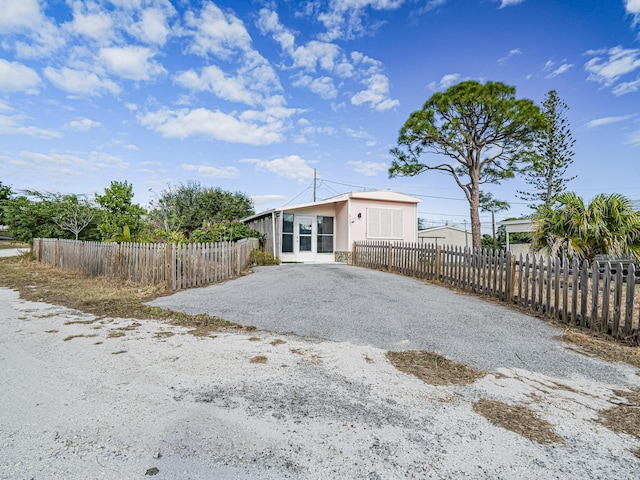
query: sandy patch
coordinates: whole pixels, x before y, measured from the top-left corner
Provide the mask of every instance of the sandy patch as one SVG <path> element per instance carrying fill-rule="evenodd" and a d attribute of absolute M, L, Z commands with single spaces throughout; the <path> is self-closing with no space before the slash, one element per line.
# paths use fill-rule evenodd
<path fill-rule="evenodd" d="M 158 479 L 406 478 L 545 479 L 637 478 L 640 460 L 636 455 L 640 441 L 631 435 L 611 431 L 598 421 L 598 414 L 620 401 L 612 386 L 579 379 L 561 380 L 524 370 L 506 369 L 486 375 L 468 385 L 433 386 L 397 370 L 379 349 L 345 343 L 311 341 L 262 331 L 247 333 L 215 332 L 215 336 L 195 337 L 185 329 L 158 322 L 94 317 L 53 305 L 21 301 L 11 290 L 0 290 L 0 479 L 54 478 L 144 478 L 149 470 Z M 493 423 L 472 408 L 483 399 L 527 408 L 547 424 L 562 442 L 542 444 Z"/>

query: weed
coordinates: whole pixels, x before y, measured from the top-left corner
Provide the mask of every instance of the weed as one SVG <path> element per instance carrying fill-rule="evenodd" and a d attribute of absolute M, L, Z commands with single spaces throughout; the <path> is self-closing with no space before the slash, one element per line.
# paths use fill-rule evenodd
<path fill-rule="evenodd" d="M 265 356 L 256 356 L 250 359 L 250 363 L 254 363 L 263 364 L 267 363 L 267 357 Z"/>
<path fill-rule="evenodd" d="M 405 373 L 414 375 L 426 383 L 433 385 L 459 385 L 470 384 L 486 375 L 486 372 L 474 368 L 448 359 L 440 355 L 434 353 L 421 351 L 410 350 L 406 351 L 389 351 L 385 354 L 387 358 L 396 368 Z"/>
<path fill-rule="evenodd" d="M 538 417 L 536 413 L 530 408 L 525 406 L 515 406 L 506 404 L 495 400 L 481 399 L 473 405 L 474 411 L 484 417 L 492 423 L 541 444 L 551 444 L 555 443 L 564 445 L 564 440 L 554 432 L 550 423 Z"/>
<path fill-rule="evenodd" d="M 281 345 L 286 343 L 287 342 L 281 339 L 275 339 L 269 343 L 273 346 Z"/>
<path fill-rule="evenodd" d="M 280 265 L 280 260 L 273 257 L 271 253 L 265 251 L 255 250 L 250 253 L 250 260 L 252 265 L 257 266 Z"/>

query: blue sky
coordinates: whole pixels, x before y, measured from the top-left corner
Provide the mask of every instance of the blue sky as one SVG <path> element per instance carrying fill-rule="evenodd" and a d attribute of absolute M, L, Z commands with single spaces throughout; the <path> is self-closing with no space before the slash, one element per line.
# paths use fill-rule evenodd
<path fill-rule="evenodd" d="M 452 178 L 432 171 L 413 178 L 388 178 L 387 171 L 400 127 L 434 93 L 462 80 L 500 81 L 516 87 L 517 95 L 541 103 L 552 88 L 570 107 L 567 114 L 576 143 L 570 188 L 587 199 L 599 193 L 619 193 L 640 201 L 640 0 L 426 0 L 196 1 L 130 0 L 76 1 L 0 0 L 0 181 L 15 188 L 92 195 L 108 186 L 112 179 L 133 183 L 136 201 L 144 206 L 168 185 L 191 180 L 252 196 L 257 210 L 312 201 L 313 170 L 317 168 L 319 200 L 352 190 L 387 188 L 423 197 L 418 215 L 434 225 L 447 223 L 463 226 L 469 206 Z M 531 212 L 515 193 L 526 185 L 516 178 L 486 189 L 513 206 L 499 218 Z M 484 231 L 490 217 L 482 214 Z"/>

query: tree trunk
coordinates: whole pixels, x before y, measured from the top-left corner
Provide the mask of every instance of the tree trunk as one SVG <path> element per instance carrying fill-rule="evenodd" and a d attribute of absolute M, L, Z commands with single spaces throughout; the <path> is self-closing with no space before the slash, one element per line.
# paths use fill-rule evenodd
<path fill-rule="evenodd" d="M 481 242 L 481 225 L 479 213 L 479 188 L 476 182 L 471 188 L 470 211 L 471 225 L 473 245 L 473 249 L 480 249 L 482 245 Z"/>

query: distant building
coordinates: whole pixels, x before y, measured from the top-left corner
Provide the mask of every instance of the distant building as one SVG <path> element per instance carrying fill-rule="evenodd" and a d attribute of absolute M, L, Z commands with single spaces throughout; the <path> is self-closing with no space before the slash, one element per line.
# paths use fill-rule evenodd
<path fill-rule="evenodd" d="M 460 228 L 451 226 L 439 226 L 420 230 L 418 233 L 418 243 L 422 245 L 427 245 L 459 247 L 472 247 L 473 243 L 471 231 L 466 231 Z"/>
<path fill-rule="evenodd" d="M 511 243 L 510 238 L 510 234 L 515 233 L 530 233 L 535 231 L 535 227 L 531 219 L 520 219 L 516 220 L 509 220 L 496 223 L 499 226 L 504 226 L 506 234 L 506 242 L 505 249 L 516 255 L 523 254 L 533 254 L 532 243 Z"/>

